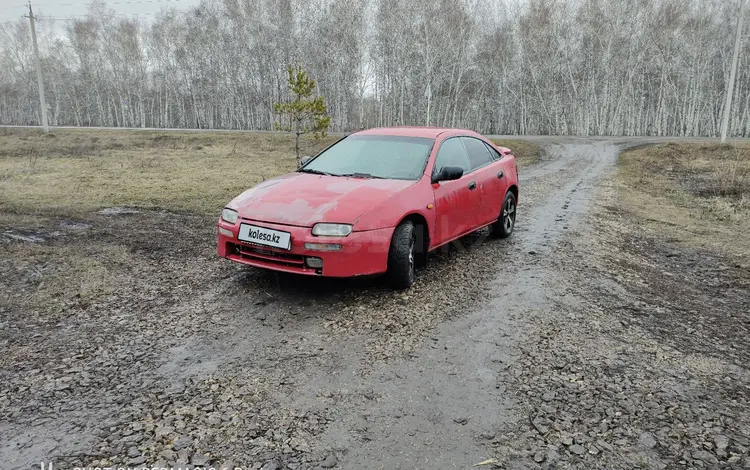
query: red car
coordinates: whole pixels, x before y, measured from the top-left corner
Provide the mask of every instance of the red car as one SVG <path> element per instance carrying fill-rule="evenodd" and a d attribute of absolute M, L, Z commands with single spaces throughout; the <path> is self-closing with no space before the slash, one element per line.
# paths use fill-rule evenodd
<path fill-rule="evenodd" d="M 497 146 L 479 134 L 467 130 L 409 127 L 364 130 L 344 137 L 315 156 L 303 158 L 297 171 L 265 181 L 235 198 L 223 209 L 218 225 L 218 251 L 220 256 L 247 265 L 292 273 L 340 277 L 386 273 L 394 288 L 407 288 L 414 283 L 414 267 L 426 262 L 427 253 L 460 237 L 487 226 L 493 235 L 503 238 L 510 235 L 514 227 L 518 194 L 518 177 L 516 160 L 509 149 Z"/>

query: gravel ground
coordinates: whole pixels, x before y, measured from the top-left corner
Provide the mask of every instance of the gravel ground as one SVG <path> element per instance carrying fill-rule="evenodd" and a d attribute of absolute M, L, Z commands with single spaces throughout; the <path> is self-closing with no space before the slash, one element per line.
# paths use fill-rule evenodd
<path fill-rule="evenodd" d="M 747 463 L 747 377 L 743 328 L 722 328 L 713 320 L 747 311 L 747 272 L 718 260 L 696 268 L 697 253 L 651 259 L 653 244 L 629 234 L 621 215 L 602 202 L 612 197 L 600 184 L 613 167 L 620 144 L 605 140 L 551 139 L 546 157 L 523 173 L 517 232 L 508 241 L 489 240 L 483 231 L 434 256 L 409 292 L 391 292 L 376 279 L 337 281 L 276 275 L 215 259 L 214 219 L 164 211 L 112 210 L 75 220 L 2 215 L 0 246 L 9 256 L 0 257 L 0 347 L 0 460 L 2 469 L 37 468 L 40 461 L 54 461 L 56 467 L 160 464 L 222 465 L 258 469 L 367 468 L 463 468 L 494 458 L 500 466 L 688 466 Z M 706 278 L 714 295 L 728 300 L 707 317 L 711 304 L 691 302 L 690 325 L 674 335 L 675 324 L 688 324 L 677 300 L 692 293 L 698 300 Z M 661 269 L 673 272 L 674 301 L 666 302 Z M 697 278 L 680 279 L 688 271 Z"/>
<path fill-rule="evenodd" d="M 510 466 L 554 468 L 750 468 L 750 374 L 747 369 L 747 331 L 750 326 L 749 265 L 711 253 L 680 247 L 639 228 L 632 216 L 620 209 L 613 188 L 606 184 L 599 190 L 593 210 L 562 240 L 548 265 L 555 274 L 546 307 L 529 313 L 522 323 L 529 334 L 518 343 L 520 354 L 508 370 L 509 388 L 523 405 L 516 422 L 501 425 L 491 443 L 500 459 Z"/>

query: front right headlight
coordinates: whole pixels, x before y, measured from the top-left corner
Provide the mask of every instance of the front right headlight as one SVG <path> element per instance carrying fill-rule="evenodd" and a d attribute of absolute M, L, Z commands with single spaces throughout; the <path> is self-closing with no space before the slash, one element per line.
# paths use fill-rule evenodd
<path fill-rule="evenodd" d="M 221 215 L 221 219 L 229 223 L 234 224 L 237 222 L 239 216 L 237 211 L 228 208 L 224 208 L 222 211 Z"/>
<path fill-rule="evenodd" d="M 324 223 L 318 223 L 313 226 L 312 230 L 312 234 L 316 236 L 347 237 L 352 231 L 352 225 L 348 224 Z"/>

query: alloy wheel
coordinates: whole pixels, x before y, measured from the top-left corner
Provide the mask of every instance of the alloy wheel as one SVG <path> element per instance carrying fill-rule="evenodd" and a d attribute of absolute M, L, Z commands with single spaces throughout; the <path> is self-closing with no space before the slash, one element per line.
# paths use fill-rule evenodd
<path fill-rule="evenodd" d="M 507 233 L 512 230 L 515 220 L 515 210 L 516 210 L 514 201 L 509 197 L 505 202 L 503 209 L 503 226 Z"/>

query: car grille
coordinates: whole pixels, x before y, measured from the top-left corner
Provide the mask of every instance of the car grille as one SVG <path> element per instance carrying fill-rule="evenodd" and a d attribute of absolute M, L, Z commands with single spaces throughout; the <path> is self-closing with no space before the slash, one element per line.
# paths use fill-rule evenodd
<path fill-rule="evenodd" d="M 275 251 L 254 246 L 235 244 L 234 249 L 235 253 L 243 258 L 259 260 L 289 266 L 300 267 L 304 267 L 304 256 L 295 254 Z"/>

